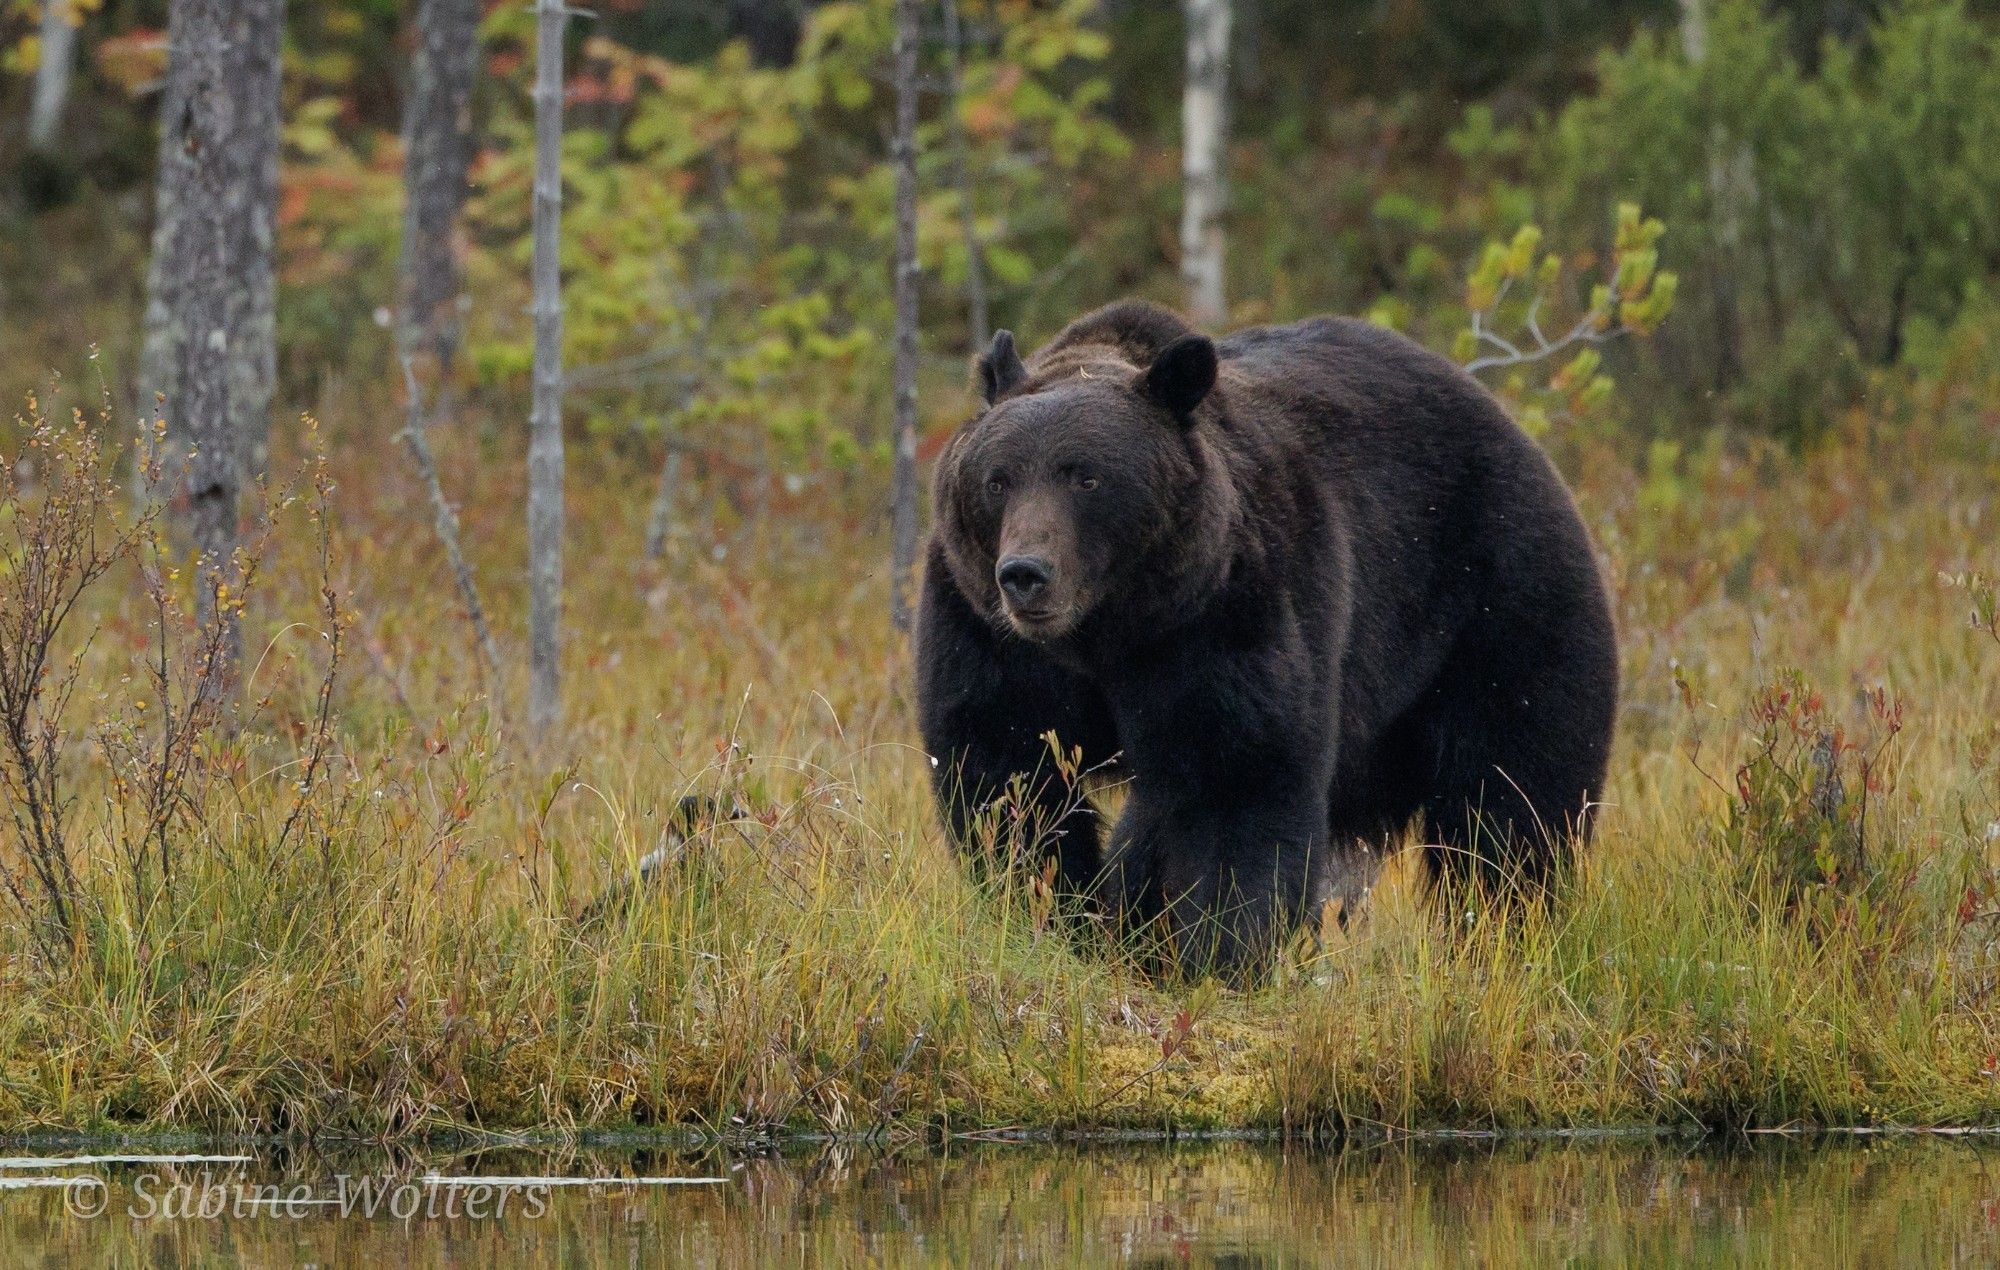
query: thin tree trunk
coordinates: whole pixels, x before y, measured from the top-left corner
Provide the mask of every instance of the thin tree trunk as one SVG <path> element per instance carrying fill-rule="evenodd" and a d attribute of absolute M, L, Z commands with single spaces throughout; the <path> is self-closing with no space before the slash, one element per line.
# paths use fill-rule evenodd
<path fill-rule="evenodd" d="M 40 28 L 39 55 L 28 128 L 29 145 L 37 151 L 48 152 L 54 148 L 72 82 L 80 14 L 73 10 L 72 0 L 45 0 Z"/>
<path fill-rule="evenodd" d="M 1691 65 L 1701 65 L 1706 59 L 1707 30 L 1704 0 L 1679 0 L 1680 16 L 1680 35 L 1685 57 Z"/>
<path fill-rule="evenodd" d="M 919 33 L 918 0 L 897 0 L 894 55 L 896 96 L 895 153 L 896 183 L 895 206 L 896 235 L 895 256 L 894 463 L 892 479 L 892 547 L 890 605 L 892 625 L 907 632 L 912 620 L 908 589 L 916 555 L 917 521 L 916 437 L 917 423 L 916 379 L 918 355 L 916 180 L 917 52 Z"/>
<path fill-rule="evenodd" d="M 649 509 L 645 535 L 644 554 L 647 561 L 658 561 L 664 556 L 667 539 L 672 529 L 674 505 L 677 497 L 684 457 L 676 422 L 670 417 L 661 421 L 665 450 L 655 496 Z M 708 335 L 714 319 L 716 284 L 699 279 L 696 284 L 701 298 L 697 303 L 697 317 L 690 350 L 690 369 L 679 387 L 681 402 L 673 413 L 684 414 L 704 382 L 708 358 Z M 702 238 L 707 238 L 711 230 L 705 225 Z"/>
<path fill-rule="evenodd" d="M 170 68 L 163 89 L 159 116 L 154 214 L 135 408 L 135 413 L 160 428 L 169 427 L 178 414 L 177 398 L 185 328 L 178 302 L 181 279 L 174 251 L 182 196 L 183 167 L 177 162 L 178 130 L 174 123 L 184 117 L 181 79 Z M 132 487 L 136 501 L 146 499 L 153 488 L 143 475 L 147 447 L 134 446 Z"/>
<path fill-rule="evenodd" d="M 530 566 L 530 686 L 528 714 L 530 733 L 539 741 L 559 718 L 563 545 L 564 455 L 562 425 L 562 360 L 563 316 L 559 259 L 563 82 L 563 39 L 567 12 L 562 0 L 537 0 L 537 69 L 534 93 L 536 134 L 532 218 L 533 250 L 533 394 L 528 461 L 528 523 Z"/>
<path fill-rule="evenodd" d="M 405 151 L 405 200 L 400 298 L 405 352 L 431 355 L 441 377 L 450 373 L 459 340 L 458 302 L 461 289 L 460 215 L 467 195 L 473 148 L 471 104 L 479 53 L 478 30 L 483 0 L 421 0 L 416 13 L 416 43 L 403 131 Z"/>
<path fill-rule="evenodd" d="M 1227 122 L 1227 69 L 1231 12 L 1229 0 L 1185 0 L 1187 65 L 1183 107 L 1183 152 L 1184 202 L 1181 232 L 1182 272 L 1189 314 L 1198 323 L 1215 326 L 1226 318 L 1224 286 L 1225 234 L 1224 217 Z"/>
<path fill-rule="evenodd" d="M 666 542 L 672 527 L 673 511 L 683 463 L 682 448 L 676 439 L 669 435 L 663 465 L 655 496 L 650 508 L 645 536 L 645 558 L 649 561 L 658 561 L 664 555 Z"/>
<path fill-rule="evenodd" d="M 242 350 L 231 362 L 232 383 L 231 410 L 246 478 L 259 481 L 267 474 L 270 435 L 277 376 L 275 246 L 280 173 L 281 55 L 285 0 L 243 0 L 230 6 L 232 71 L 238 96 L 244 103 L 244 127 L 235 142 L 244 205 L 240 216 L 250 247 L 239 268 L 244 308 Z"/>
<path fill-rule="evenodd" d="M 957 194 L 966 258 L 966 284 L 971 347 L 977 352 L 985 349 L 990 339 L 990 322 L 983 245 L 979 236 L 972 196 L 969 148 L 959 108 L 961 85 L 962 38 L 957 0 L 942 0 L 944 29 L 947 51 L 945 110 L 953 153 L 953 177 Z"/>
<path fill-rule="evenodd" d="M 1741 261 L 1741 186 L 1730 166 L 1728 138 L 1719 124 L 1711 129 L 1707 144 L 1707 185 L 1716 250 L 1706 254 L 1706 271 L 1711 301 L 1710 318 L 1715 351 L 1710 361 L 1711 385 L 1719 391 L 1735 383 L 1741 372 L 1739 306 L 1737 284 Z M 1704 0 L 1679 0 L 1681 43 L 1689 65 L 1701 68 L 1707 60 L 1708 32 Z"/>
<path fill-rule="evenodd" d="M 174 217 L 160 276 L 172 280 L 173 305 L 187 338 L 178 341 L 178 397 L 172 417 L 188 448 L 186 487 L 188 527 L 201 558 L 197 581 L 197 616 L 207 629 L 220 625 L 222 655 L 231 669 L 241 657 L 238 609 L 230 594 L 235 581 L 245 436 L 255 410 L 268 408 L 271 327 L 259 308 L 267 303 L 275 182 L 265 183 L 265 163 L 275 164 L 278 118 L 278 59 L 283 0 L 175 0 L 170 12 L 169 113 L 161 181 L 183 213 Z"/>
<path fill-rule="evenodd" d="M 401 259 L 399 345 L 408 403 L 407 422 L 401 436 L 426 487 L 436 530 L 473 629 L 496 716 L 504 712 L 502 665 L 470 564 L 463 553 L 457 515 L 444 491 L 427 433 L 448 396 L 448 378 L 458 339 L 457 302 L 461 280 L 457 237 L 472 155 L 470 105 L 477 60 L 480 0 L 422 0 L 416 16 L 417 38 L 403 132 L 405 147 L 405 208 Z M 427 409 L 417 359 L 428 352 L 438 387 Z"/>

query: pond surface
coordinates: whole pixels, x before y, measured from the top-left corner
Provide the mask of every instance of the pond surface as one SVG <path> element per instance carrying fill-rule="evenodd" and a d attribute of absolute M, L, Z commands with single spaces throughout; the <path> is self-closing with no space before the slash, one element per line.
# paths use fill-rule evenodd
<path fill-rule="evenodd" d="M 891 1153 L 834 1149 L 769 1157 L 667 1152 L 490 1150 L 379 1155 L 251 1149 L 238 1159 L 168 1152 L 124 1161 L 46 1148 L 0 1150 L 0 1263 L 8 1266 L 129 1265 L 591 1265 L 1101 1264 L 1376 1265 L 1718 1264 L 1786 1266 L 2000 1264 L 2000 1145 L 1987 1138 L 1887 1138 L 1812 1142 L 1753 1138 L 1728 1141 L 1484 1140 L 1311 1151 L 1260 1143 L 1055 1145 L 967 1144 L 948 1151 Z"/>

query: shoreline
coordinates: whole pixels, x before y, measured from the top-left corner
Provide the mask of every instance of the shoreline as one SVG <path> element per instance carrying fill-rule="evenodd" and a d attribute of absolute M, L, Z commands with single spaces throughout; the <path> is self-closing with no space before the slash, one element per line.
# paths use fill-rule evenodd
<path fill-rule="evenodd" d="M 146 1133 L 56 1131 L 0 1134 L 0 1153 L 48 1151 L 87 1152 L 109 1156 L 146 1152 L 274 1149 L 311 1152 L 430 1150 L 634 1152 L 669 1150 L 685 1153 L 725 1151 L 778 1156 L 831 1147 L 943 1153 L 966 1146 L 1078 1147 L 1252 1145 L 1330 1152 L 1388 1146 L 1423 1148 L 1473 1143 L 1629 1143 L 1678 1142 L 1711 1147 L 1734 1139 L 1805 1141 L 1876 1138 L 1898 1140 L 1948 1139 L 2000 1145 L 2000 1123 L 1966 1126 L 1873 1125 L 1869 1126 L 1813 1125 L 1734 1129 L 1689 1125 L 1495 1129 L 1429 1128 L 1331 1136 L 1257 1129 L 1000 1129 L 939 1134 L 830 1134 L 808 1130 L 769 1135 L 753 1140 L 692 1130 L 641 1130 L 444 1132 L 388 1138 L 329 1135 L 310 1137 L 264 1134 L 240 1135 L 169 1131 Z"/>

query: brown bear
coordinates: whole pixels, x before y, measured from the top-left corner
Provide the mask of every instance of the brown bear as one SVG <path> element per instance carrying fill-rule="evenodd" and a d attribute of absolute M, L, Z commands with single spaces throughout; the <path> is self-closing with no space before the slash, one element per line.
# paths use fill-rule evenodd
<path fill-rule="evenodd" d="M 1004 330 L 977 364 L 984 409 L 960 428 L 940 457 L 917 636 L 919 722 L 947 823 L 961 843 L 975 839 L 983 809 L 1003 799 L 1002 848 L 1047 852 L 1061 891 L 1086 898 L 1127 928 L 1164 928 L 1185 970 L 1251 970 L 1322 900 L 1364 894 L 1386 842 L 1422 816 L 1432 874 L 1540 885 L 1589 831 L 1613 733 L 1618 671 L 1613 620 L 1590 540 L 1568 491 L 1542 451 L 1469 374 L 1400 335 L 1360 321 L 1324 317 L 1209 339 L 1166 308 L 1126 300 L 1076 320 L 1024 364 Z M 1104 844 L 1085 775 L 1115 770 L 1130 786 L 1125 809 Z M 1049 735 L 1080 762 L 1054 762 Z"/>

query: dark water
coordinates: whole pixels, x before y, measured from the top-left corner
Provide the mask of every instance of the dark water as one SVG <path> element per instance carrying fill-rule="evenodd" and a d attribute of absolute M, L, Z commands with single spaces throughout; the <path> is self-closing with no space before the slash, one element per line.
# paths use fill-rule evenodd
<path fill-rule="evenodd" d="M 979 1144 L 945 1152 L 891 1153 L 832 1149 L 773 1158 L 651 1152 L 441 1152 L 396 1156 L 255 1150 L 253 1159 L 51 1163 L 52 1149 L 0 1151 L 0 1265 L 713 1265 L 1090 1264 L 1383 1265 L 1715 1264 L 1796 1266 L 2000 1264 L 2000 1146 L 1985 1140 L 1897 1138 L 1819 1143 L 1766 1139 L 1717 1144 L 1615 1141 L 1468 1142 L 1315 1152 L 1258 1144 L 1048 1146 Z M 567 1187 L 535 1180 L 549 1176 L 632 1179 Z"/>

